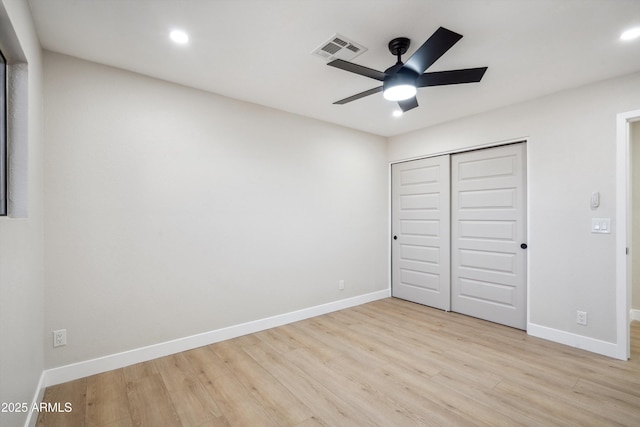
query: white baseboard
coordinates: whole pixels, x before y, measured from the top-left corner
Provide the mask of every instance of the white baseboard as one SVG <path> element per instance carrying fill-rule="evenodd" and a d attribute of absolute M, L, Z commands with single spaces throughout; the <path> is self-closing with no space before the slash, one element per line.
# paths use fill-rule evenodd
<path fill-rule="evenodd" d="M 535 324 L 529 323 L 527 326 L 527 332 L 529 335 L 577 348 L 582 349 L 613 358 L 627 360 L 627 354 L 621 354 L 621 349 L 617 344 L 583 336 Z"/>
<path fill-rule="evenodd" d="M 630 320 L 640 320 L 640 310 L 636 309 L 631 309 L 630 312 Z"/>
<path fill-rule="evenodd" d="M 320 305 L 288 313 L 207 332 L 149 346 L 68 365 L 50 369 L 43 372 L 44 384 L 42 388 L 116 369 L 203 346 L 229 339 L 287 324 L 339 310 L 360 305 L 392 296 L 389 288 L 388 289 Z"/>

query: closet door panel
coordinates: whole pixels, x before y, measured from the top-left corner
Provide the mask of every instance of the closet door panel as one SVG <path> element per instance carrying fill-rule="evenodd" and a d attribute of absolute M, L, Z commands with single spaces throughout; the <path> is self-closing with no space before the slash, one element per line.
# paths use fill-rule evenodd
<path fill-rule="evenodd" d="M 394 237 L 392 244 L 392 296 L 448 311 L 450 307 L 450 165 L 449 155 L 401 163 L 392 165 L 392 233 Z"/>
<path fill-rule="evenodd" d="M 453 311 L 522 329 L 526 329 L 526 250 L 520 247 L 526 240 L 526 152 L 524 143 L 451 155 L 451 307 Z"/>

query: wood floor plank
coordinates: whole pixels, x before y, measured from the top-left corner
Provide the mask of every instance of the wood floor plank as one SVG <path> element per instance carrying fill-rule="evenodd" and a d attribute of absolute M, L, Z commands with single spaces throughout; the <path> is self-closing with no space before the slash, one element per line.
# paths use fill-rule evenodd
<path fill-rule="evenodd" d="M 127 389 L 125 380 L 123 370 L 115 370 L 95 375 L 87 378 L 87 399 L 86 418 L 88 426 L 117 425 L 121 425 L 126 423 L 131 419 L 131 415 L 127 395 Z"/>
<path fill-rule="evenodd" d="M 127 395 L 130 403 L 131 413 L 131 417 L 135 425 L 146 426 L 153 426 L 170 425 L 178 427 L 182 426 L 160 374 L 156 373 L 132 378 L 127 381 Z M 149 372 L 154 369 L 135 370 L 137 373 L 144 372 Z"/>
<path fill-rule="evenodd" d="M 307 406 L 302 402 L 248 354 L 243 349 L 247 346 L 238 345 L 243 341 L 217 343 L 209 348 L 225 363 L 249 392 L 252 397 L 267 411 L 272 418 L 285 425 L 296 425 L 309 418 L 313 415 Z M 249 346 L 255 343 L 245 341 Z"/>
<path fill-rule="evenodd" d="M 87 423 L 87 426 L 98 427 L 132 427 L 134 426 L 133 421 L 130 417 L 126 417 L 121 419 L 105 423 L 97 424 L 91 424 Z"/>
<path fill-rule="evenodd" d="M 313 330 L 309 327 L 314 324 L 314 319 L 307 319 L 307 320 L 288 325 L 283 329 L 286 333 L 295 338 L 298 342 L 302 344 L 302 348 L 306 348 L 318 355 L 324 362 L 342 356 L 342 348 L 335 346 L 329 346 L 319 341 L 317 335 L 313 335 Z"/>
<path fill-rule="evenodd" d="M 366 414 L 361 412 L 339 397 L 331 390 L 327 388 L 307 373 L 307 369 L 301 369 L 283 359 L 282 354 L 272 349 L 267 343 L 250 347 L 245 350 L 282 383 L 305 403 L 329 425 L 334 426 L 346 426 L 377 425 Z"/>
<path fill-rule="evenodd" d="M 527 410 L 536 414 L 544 414 L 548 421 L 558 425 L 577 426 L 596 426 L 611 425 L 611 422 L 607 418 L 593 412 L 584 410 L 569 399 L 558 400 L 555 396 L 550 396 L 539 389 L 522 383 L 517 383 L 506 380 L 494 389 L 502 398 L 511 402 L 517 401 L 519 406 L 527 405 Z"/>
<path fill-rule="evenodd" d="M 224 363 L 212 352 L 208 346 L 202 347 L 187 351 L 182 353 L 188 361 L 194 371 L 201 375 L 203 375 L 210 380 L 214 380 L 219 377 L 232 374 L 232 373 Z"/>
<path fill-rule="evenodd" d="M 209 391 L 220 407 L 226 419 L 233 426 L 278 426 L 277 422 L 271 419 L 266 411 L 256 400 L 252 398 L 247 390 L 237 379 L 234 374 L 220 376 L 213 381 L 212 386 Z"/>
<path fill-rule="evenodd" d="M 439 364 L 437 355 L 441 351 L 430 346 L 420 346 L 413 342 L 409 342 L 398 337 L 403 334 L 399 330 L 397 334 L 389 335 L 385 334 L 385 340 L 379 340 L 380 332 L 377 328 L 367 323 L 358 324 L 357 333 L 352 339 L 352 345 L 359 345 L 371 352 L 378 355 L 384 359 L 402 364 L 407 367 L 414 370 L 420 375 L 434 375 L 442 369 L 444 365 Z M 341 334 L 327 335 L 321 336 L 313 329 L 307 328 L 310 334 L 316 334 L 319 339 L 325 339 L 325 342 L 329 342 Z M 316 319 L 312 325 L 320 325 L 326 320 Z M 334 327 L 340 329 L 340 320 Z M 353 324 L 350 328 L 354 328 Z"/>
<path fill-rule="evenodd" d="M 306 349 L 298 349 L 285 355 L 286 360 L 301 369 L 305 370 L 316 382 L 333 391 L 336 396 L 354 408 L 361 414 L 366 414 L 368 418 L 372 420 L 374 425 L 413 425 L 416 421 L 406 409 L 398 405 L 394 405 L 395 401 L 384 393 L 380 393 L 359 376 L 351 375 L 344 377 L 336 368 L 338 362 L 334 359 L 330 365 L 326 365 L 312 352 Z M 311 365 L 311 369 L 306 368 Z M 340 387 L 335 387 L 338 383 Z"/>
<path fill-rule="evenodd" d="M 269 342 L 272 347 L 283 354 L 304 346 L 304 342 L 298 341 L 290 332 L 291 328 L 282 327 L 270 329 L 253 334 L 261 341 Z"/>
<path fill-rule="evenodd" d="M 489 393 L 495 392 L 493 388 L 487 388 L 477 384 L 469 384 L 464 376 L 460 377 L 450 370 L 446 370 L 434 376 L 430 379 L 434 384 L 443 389 L 454 389 L 470 401 L 475 401 L 483 404 L 500 414 L 503 420 L 507 420 L 506 425 L 538 426 L 542 425 L 540 420 L 528 413 L 510 405 L 498 404 L 494 396 Z"/>
<path fill-rule="evenodd" d="M 393 298 L 370 303 L 71 382 L 50 387 L 45 392 L 44 402 L 73 403 L 71 413 L 45 412 L 39 414 L 37 425 L 49 427 L 68 426 L 108 427 L 142 425 L 182 427 L 280 426 L 301 427 L 334 426 L 407 426 L 414 425 L 445 426 L 488 425 L 561 426 L 640 425 L 640 321 L 631 324 L 632 355 L 630 361 L 620 361 L 529 336 L 525 332 L 462 315 L 444 312 Z"/>
<path fill-rule="evenodd" d="M 445 357 L 451 362 L 447 370 L 459 371 L 457 366 L 464 366 L 463 372 L 472 372 L 483 371 L 487 379 L 486 385 L 493 388 L 497 383 L 492 384 L 491 380 L 499 378 L 521 378 L 525 381 L 538 381 L 558 387 L 572 387 L 578 382 L 578 376 L 573 372 L 559 372 L 552 367 L 545 366 L 542 370 L 539 364 L 531 364 L 524 356 L 520 359 L 512 355 L 507 355 L 498 350 L 482 350 L 471 347 L 464 351 L 457 348 L 452 348 L 446 351 Z M 471 375 L 469 380 L 473 381 L 477 378 Z"/>
<path fill-rule="evenodd" d="M 349 363 L 338 363 L 342 360 L 329 362 L 331 369 L 345 378 L 350 379 L 359 384 L 361 388 L 372 388 L 376 390 L 385 390 L 387 397 L 396 409 L 396 412 L 408 412 L 411 419 L 410 425 L 427 423 L 432 425 L 440 421 L 433 418 L 427 420 L 423 418 L 425 411 L 416 411 L 416 408 L 430 407 L 430 414 L 441 413 L 445 415 L 446 421 L 442 424 L 447 426 L 454 418 L 457 425 L 476 425 L 481 424 L 506 425 L 513 424 L 514 420 L 506 417 L 480 402 L 471 402 L 463 395 L 453 389 L 445 389 L 433 383 L 429 375 L 416 375 L 415 371 L 405 369 L 404 373 L 399 369 L 400 365 L 388 364 L 383 372 L 372 369 L 378 364 L 374 363 L 359 364 L 358 361 L 368 361 L 366 353 L 358 352 L 356 347 L 353 352 L 353 357 Z M 420 396 L 422 401 L 417 405 L 411 403 L 414 397 L 404 393 L 403 390 L 410 390 Z M 394 391 L 390 392 L 391 388 L 395 385 L 391 377 L 395 377 L 401 379 L 401 387 L 396 387 Z M 364 365 L 364 369 L 359 368 Z"/>
<path fill-rule="evenodd" d="M 209 394 L 184 354 L 180 353 L 155 360 L 156 367 L 162 378 L 176 412 L 184 426 L 200 425 L 210 420 L 219 418 L 223 415 L 215 401 Z"/>
<path fill-rule="evenodd" d="M 580 379 L 573 391 L 573 396 L 576 396 L 587 405 L 592 412 L 602 412 L 613 422 L 623 425 L 633 425 L 638 423 L 638 416 L 632 413 L 640 406 L 640 398 L 630 396 L 626 393 L 622 393 L 604 386 L 586 380 Z M 603 412 L 600 408 L 607 408 Z M 618 412 L 617 408 L 623 408 Z"/>
<path fill-rule="evenodd" d="M 210 419 L 194 427 L 232 427 L 232 426 L 224 416 L 221 416 L 221 417 Z"/>
<path fill-rule="evenodd" d="M 360 353 L 358 354 L 344 356 L 344 360 L 335 360 L 330 362 L 329 366 L 337 373 L 345 377 L 351 377 L 367 385 L 363 387 L 384 390 L 384 394 L 394 406 L 396 411 L 403 411 L 406 417 L 412 420 L 411 425 L 421 425 L 446 426 L 454 424 L 458 426 L 476 425 L 468 419 L 452 411 L 448 405 L 442 405 L 438 398 L 434 399 L 423 386 L 433 380 L 431 376 L 418 375 L 413 371 L 402 366 L 391 363 L 381 365 L 375 361 L 370 364 L 372 355 Z"/>
<path fill-rule="evenodd" d="M 52 411 L 46 408 L 38 414 L 37 425 L 42 427 L 57 426 L 76 426 L 81 427 L 85 426 L 87 378 L 64 383 L 47 388 L 42 401 L 50 404 Z M 67 410 L 67 404 L 70 404 L 70 412 L 63 412 Z"/>
<path fill-rule="evenodd" d="M 329 425 L 319 418 L 315 417 L 311 417 L 307 419 L 296 425 L 295 427 L 325 427 Z"/>

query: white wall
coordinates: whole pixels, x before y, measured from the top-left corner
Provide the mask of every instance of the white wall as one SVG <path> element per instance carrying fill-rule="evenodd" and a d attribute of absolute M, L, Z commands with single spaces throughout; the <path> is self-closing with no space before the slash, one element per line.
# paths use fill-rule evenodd
<path fill-rule="evenodd" d="M 632 175 L 632 246 L 633 249 L 632 254 L 632 295 L 631 307 L 635 310 L 640 310 L 640 122 L 635 122 L 631 124 L 631 149 Z"/>
<path fill-rule="evenodd" d="M 69 332 L 67 347 L 45 348 L 47 369 L 388 288 L 387 234 L 388 223 L 386 139 L 57 54 L 45 52 L 46 161 L 46 332 L 64 328 Z M 338 280 L 345 279 L 346 290 L 338 291 Z"/>
<path fill-rule="evenodd" d="M 34 30 L 27 2 L 19 0 L 1 0 L 0 14 L 8 18 L 28 63 L 28 99 L 13 100 L 28 105 L 25 117 L 19 114 L 11 119 L 26 121 L 27 138 L 20 143 L 26 143 L 27 164 L 18 165 L 10 163 L 11 168 L 27 168 L 25 194 L 9 195 L 15 200 L 27 201 L 29 207 L 21 206 L 20 212 L 29 215 L 23 219 L 0 217 L 0 402 L 24 402 L 30 405 L 34 397 L 43 368 L 43 315 L 44 309 L 43 242 L 42 113 L 42 63 L 40 46 Z M 24 424 L 27 414 L 16 412 L 2 412 L 0 416 L 0 426 L 18 426 Z M 25 169 L 11 172 L 22 176 Z M 14 139 L 10 135 L 10 144 Z"/>
<path fill-rule="evenodd" d="M 640 109 L 640 73 L 584 87 L 392 138 L 389 142 L 389 160 L 395 161 L 501 141 L 527 138 L 529 215 L 529 283 L 530 324 L 567 334 L 569 338 L 575 335 L 611 343 L 616 342 L 615 291 L 615 234 L 601 235 L 590 233 L 590 218 L 595 217 L 615 218 L 616 113 Z M 590 194 L 594 191 L 601 192 L 601 206 L 593 211 L 589 208 Z M 588 326 L 576 325 L 576 310 L 588 311 Z"/>

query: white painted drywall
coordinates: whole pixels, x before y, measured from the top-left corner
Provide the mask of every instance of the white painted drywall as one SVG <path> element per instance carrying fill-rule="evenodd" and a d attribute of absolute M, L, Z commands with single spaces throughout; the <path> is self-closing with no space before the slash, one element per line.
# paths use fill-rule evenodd
<path fill-rule="evenodd" d="M 615 283 L 615 234 L 591 234 L 590 221 L 592 217 L 615 218 L 615 185 L 616 113 L 640 109 L 640 73 L 545 97 L 393 138 L 389 142 L 389 160 L 395 161 L 507 140 L 527 138 L 528 177 L 529 275 L 529 319 L 532 324 L 611 343 L 616 342 Z M 601 206 L 596 210 L 590 210 L 590 194 L 595 191 L 601 192 Z M 588 311 L 588 326 L 576 325 L 576 310 Z"/>
<path fill-rule="evenodd" d="M 42 63 L 41 50 L 31 18 L 28 3 L 21 0 L 1 0 L 0 14 L 8 18 L 28 63 L 28 100 L 15 100 L 28 108 L 25 115 L 10 116 L 11 120 L 20 120 L 18 128 L 27 129 L 27 139 L 19 142 L 27 144 L 26 150 L 19 149 L 27 155 L 21 159 L 27 162 L 16 164 L 10 162 L 10 168 L 22 168 L 11 173 L 26 177 L 27 187 L 19 187 L 28 194 L 15 194 L 18 199 L 28 203 L 28 209 L 20 209 L 22 219 L 0 217 L 0 402 L 26 403 L 31 406 L 43 368 L 43 333 L 44 293 L 43 197 L 42 90 Z M 28 413 L 20 412 L 0 412 L 0 426 L 17 426 L 24 425 Z"/>
<path fill-rule="evenodd" d="M 635 310 L 640 310 L 640 122 L 635 122 L 631 124 L 631 163 L 632 183 L 631 187 L 632 195 L 632 294 L 631 308 Z"/>
<path fill-rule="evenodd" d="M 51 368 L 292 311 L 387 288 L 388 172 L 386 139 L 57 54 L 45 52 L 46 167 L 46 297 L 45 332 L 65 328 L 68 332 L 68 346 L 46 350 L 45 367 Z M 345 279 L 346 290 L 337 290 L 340 279 Z"/>

